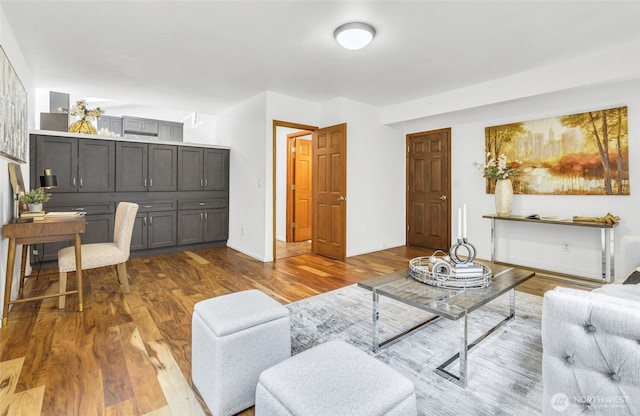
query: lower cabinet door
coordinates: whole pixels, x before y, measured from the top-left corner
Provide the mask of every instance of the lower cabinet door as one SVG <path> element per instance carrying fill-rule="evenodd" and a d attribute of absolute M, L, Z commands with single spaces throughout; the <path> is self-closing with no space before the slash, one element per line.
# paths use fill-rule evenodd
<path fill-rule="evenodd" d="M 178 217 L 178 245 L 199 243 L 203 241 L 203 234 L 204 214 L 203 210 L 189 210 L 185 211 L 180 211 Z"/>
<path fill-rule="evenodd" d="M 136 216 L 133 229 L 130 247 L 131 251 L 146 249 L 148 246 L 148 214 L 138 212 Z"/>
<path fill-rule="evenodd" d="M 155 248 L 173 246 L 177 244 L 176 231 L 176 211 L 168 211 L 166 212 L 152 212 L 148 214 L 148 248 Z"/>
<path fill-rule="evenodd" d="M 228 209 L 213 209 L 205 210 L 204 214 L 205 218 L 204 241 L 219 241 L 228 239 Z"/>

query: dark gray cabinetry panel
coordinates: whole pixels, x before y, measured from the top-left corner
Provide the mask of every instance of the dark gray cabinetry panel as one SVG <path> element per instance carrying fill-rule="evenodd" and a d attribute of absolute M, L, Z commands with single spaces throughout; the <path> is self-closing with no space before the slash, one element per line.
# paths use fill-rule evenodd
<path fill-rule="evenodd" d="M 31 135 L 31 185 L 35 187 L 44 168 L 51 168 L 58 177 L 58 188 L 54 188 L 52 199 L 43 206 L 46 211 L 78 211 L 86 213 L 87 229 L 82 238 L 83 243 L 112 241 L 116 206 L 121 201 L 136 202 L 139 206 L 131 243 L 132 255 L 149 255 L 225 245 L 228 235 L 228 171 L 228 150 L 203 148 L 194 146 L 170 145 L 124 139 L 88 139 L 64 136 L 61 132 L 61 136 Z M 178 190 L 178 153 L 182 149 L 187 157 L 182 163 L 182 168 L 198 167 L 197 186 L 191 190 Z M 58 250 L 72 243 L 38 245 L 38 249 L 45 261 L 56 260 Z M 113 191 L 103 191 L 109 182 L 108 178 L 113 178 Z M 206 179 L 205 170 L 218 173 Z M 84 177 L 80 186 L 80 172 Z M 85 190 L 90 185 L 93 191 Z M 88 174 L 93 179 L 87 181 Z"/>
<path fill-rule="evenodd" d="M 175 191 L 177 188 L 177 147 L 168 145 L 150 144 L 149 147 L 149 191 Z"/>
<path fill-rule="evenodd" d="M 115 189 L 115 143 L 110 141 L 78 139 L 78 179 L 77 183 L 79 192 L 113 192 Z"/>
<path fill-rule="evenodd" d="M 218 198 L 214 199 L 192 200 L 183 200 L 179 201 L 178 221 L 178 243 L 180 245 L 214 241 L 226 240 L 228 237 L 228 211 L 226 198 Z"/>
<path fill-rule="evenodd" d="M 43 174 L 45 168 L 51 169 L 57 177 L 58 186 L 49 192 L 76 192 L 77 188 L 78 138 L 40 136 L 35 141 L 32 135 L 30 149 L 36 149 L 35 166 L 32 166 L 31 175 L 31 188 L 35 188 L 39 186 L 39 176 Z"/>
<path fill-rule="evenodd" d="M 228 151 L 220 149 L 181 147 L 178 154 L 178 190 L 200 190 L 223 191 L 228 189 Z"/>
<path fill-rule="evenodd" d="M 176 216 L 176 200 L 160 200 L 158 201 L 130 201 L 137 203 L 139 206 L 132 236 L 131 246 L 131 250 L 141 250 L 151 248 L 167 247 L 176 245 L 176 235 L 177 231 Z"/>
<path fill-rule="evenodd" d="M 116 147 L 117 170 L 116 177 L 116 188 L 117 192 L 175 191 L 177 187 L 177 147 L 168 145 L 122 142 L 117 142 Z"/>
<path fill-rule="evenodd" d="M 115 188 L 115 143 L 110 141 L 47 136 L 42 136 L 37 139 L 36 144 L 32 149 L 36 147 L 36 163 L 32 169 L 31 188 L 39 186 L 39 176 L 43 174 L 44 169 L 52 169 L 53 173 L 57 176 L 58 186 L 49 191 L 53 193 L 74 192 L 112 192 Z"/>

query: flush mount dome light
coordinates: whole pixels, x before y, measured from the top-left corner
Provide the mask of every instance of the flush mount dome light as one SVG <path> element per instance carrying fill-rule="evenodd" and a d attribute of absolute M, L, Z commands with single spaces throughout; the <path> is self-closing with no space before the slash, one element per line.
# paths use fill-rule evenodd
<path fill-rule="evenodd" d="M 360 22 L 350 22 L 352 23 L 347 23 L 340 26 L 334 31 L 334 36 L 339 44 L 343 47 L 350 50 L 356 50 L 361 49 L 368 45 L 376 34 L 375 30 L 371 25 Z"/>

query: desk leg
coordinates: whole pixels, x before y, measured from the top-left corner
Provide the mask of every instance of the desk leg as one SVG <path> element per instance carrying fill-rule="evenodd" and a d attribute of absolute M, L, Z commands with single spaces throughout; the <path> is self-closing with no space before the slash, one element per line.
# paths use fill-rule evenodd
<path fill-rule="evenodd" d="M 83 310 L 83 296 L 82 273 L 81 246 L 81 238 L 80 234 L 75 234 L 75 248 L 76 270 L 77 281 L 78 297 L 78 307 L 80 312 L 84 311 Z"/>
<path fill-rule="evenodd" d="M 19 296 L 23 295 L 26 266 L 27 253 L 28 253 L 29 244 L 23 244 L 22 247 L 22 251 L 21 266 L 20 273 L 19 292 Z"/>
<path fill-rule="evenodd" d="M 12 284 L 16 250 L 16 243 L 14 238 L 10 238 L 9 243 L 7 257 L 7 262 L 5 280 L 5 287 L 3 307 L 2 323 L 4 328 L 7 325 L 10 299 Z"/>

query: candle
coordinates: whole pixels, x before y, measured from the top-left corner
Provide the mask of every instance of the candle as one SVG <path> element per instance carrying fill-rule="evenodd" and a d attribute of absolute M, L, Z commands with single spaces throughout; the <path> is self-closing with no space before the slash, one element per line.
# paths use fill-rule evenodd
<path fill-rule="evenodd" d="M 460 209 L 458 209 L 458 220 L 457 235 L 457 239 L 460 240 L 462 239 L 462 225 L 461 227 L 462 221 L 462 210 Z"/>
<path fill-rule="evenodd" d="M 466 204 L 463 204 L 463 220 L 462 225 L 463 223 L 462 232 L 462 236 L 465 240 L 467 237 L 467 208 Z"/>

